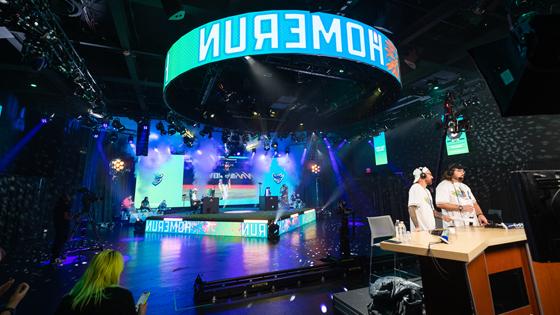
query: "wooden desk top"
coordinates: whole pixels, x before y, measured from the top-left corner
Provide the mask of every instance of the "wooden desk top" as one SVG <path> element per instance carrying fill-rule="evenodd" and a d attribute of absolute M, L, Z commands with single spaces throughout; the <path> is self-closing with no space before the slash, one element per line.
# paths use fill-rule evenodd
<path fill-rule="evenodd" d="M 455 234 L 449 234 L 449 244 L 441 243 L 430 245 L 430 253 L 428 254 L 428 244 L 431 242 L 439 242 L 439 237 L 432 235 L 427 231 L 412 232 L 410 241 L 406 243 L 397 244 L 384 241 L 380 244 L 382 249 L 397 252 L 424 256 L 429 256 L 458 261 L 469 262 L 474 259 L 488 247 L 498 245 L 516 242 L 526 241 L 526 237 L 524 229 L 513 229 L 507 230 L 495 228 L 471 227 L 458 227 Z"/>

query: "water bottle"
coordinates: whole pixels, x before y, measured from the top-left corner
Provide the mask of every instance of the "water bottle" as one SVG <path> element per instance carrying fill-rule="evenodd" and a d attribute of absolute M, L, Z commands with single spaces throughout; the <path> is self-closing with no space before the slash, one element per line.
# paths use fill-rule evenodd
<path fill-rule="evenodd" d="M 401 237 L 400 225 L 400 221 L 398 220 L 396 220 L 395 225 L 395 236 L 396 240 L 400 241 Z"/>
<path fill-rule="evenodd" d="M 403 221 L 402 220 L 399 224 L 400 234 L 402 243 L 407 241 L 406 236 L 406 227 Z"/>

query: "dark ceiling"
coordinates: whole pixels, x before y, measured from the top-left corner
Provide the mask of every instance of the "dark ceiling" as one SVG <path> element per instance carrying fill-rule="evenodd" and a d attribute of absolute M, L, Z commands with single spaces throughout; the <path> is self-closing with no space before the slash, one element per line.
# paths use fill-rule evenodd
<path fill-rule="evenodd" d="M 107 102 L 107 109 L 112 114 L 132 117 L 147 116 L 159 118 L 164 117 L 168 110 L 162 98 L 162 82 L 165 57 L 168 49 L 178 38 L 197 26 L 224 17 L 247 12 L 277 9 L 295 9 L 341 13 L 346 16 L 380 28 L 397 46 L 400 55 L 402 80 L 405 88 L 437 71 L 444 69 L 458 72 L 466 56 L 467 49 L 502 37 L 508 32 L 503 1 L 417 0 L 319 0 L 218 0 L 181 1 L 187 7 L 186 17 L 180 21 L 168 21 L 160 0 L 103 0 L 81 1 L 89 3 L 80 17 L 71 17 L 67 0 L 53 0 L 50 5 L 60 18 L 60 24 L 99 85 Z M 0 90 L 14 92 L 24 100 L 34 104 L 58 104 L 65 112 L 84 111 L 86 106 L 72 96 L 73 87 L 54 71 L 35 72 L 23 61 L 20 53 L 5 40 L 0 40 L 0 48 L 2 59 L 0 63 Z M 39 87 L 29 88 L 30 82 L 35 82 Z M 12 32 L 19 30 L 8 26 Z"/>

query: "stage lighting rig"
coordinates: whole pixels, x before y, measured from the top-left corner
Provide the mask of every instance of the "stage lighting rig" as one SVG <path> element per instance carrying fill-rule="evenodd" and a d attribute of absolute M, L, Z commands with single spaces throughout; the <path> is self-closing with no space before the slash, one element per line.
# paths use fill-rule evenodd
<path fill-rule="evenodd" d="M 118 158 L 111 161 L 111 169 L 112 169 L 116 172 L 120 172 L 124 170 L 125 166 L 125 162 Z"/>
<path fill-rule="evenodd" d="M 94 79 L 87 69 L 85 63 L 76 51 L 58 22 L 59 18 L 51 11 L 49 0 L 13 0 L 6 3 L 8 8 L 5 12 L 11 15 L 4 20 L 14 22 L 13 28 L 18 28 L 26 35 L 22 51 L 24 59 L 31 64 L 34 69 L 39 71 L 49 67 L 64 75 L 75 84 L 76 90 L 74 94 L 91 104 L 91 112 L 100 113 L 105 111 L 102 92 Z"/>
<path fill-rule="evenodd" d="M 312 163 L 311 168 L 312 173 L 317 174 L 319 174 L 321 170 L 320 166 L 318 164 L 314 163 Z"/>

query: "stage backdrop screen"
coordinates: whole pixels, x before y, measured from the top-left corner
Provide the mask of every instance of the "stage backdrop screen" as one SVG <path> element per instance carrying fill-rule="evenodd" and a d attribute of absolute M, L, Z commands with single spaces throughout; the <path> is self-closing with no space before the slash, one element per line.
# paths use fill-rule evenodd
<path fill-rule="evenodd" d="M 144 197 L 148 197 L 150 202 L 150 207 L 154 208 L 158 206 L 162 200 L 166 201 L 168 207 L 178 207 L 182 206 L 182 193 L 183 173 L 184 157 L 181 155 L 158 155 L 152 154 L 148 156 L 139 156 L 136 165 L 136 184 L 134 200 L 135 202 L 135 207 L 139 207 L 141 202 Z"/>
<path fill-rule="evenodd" d="M 211 195 L 212 189 L 215 197 L 220 198 L 220 206 L 247 205 L 258 205 L 258 187 L 253 172 L 254 165 L 248 158 L 244 157 L 229 158 L 219 157 L 217 162 L 208 170 L 203 167 L 197 167 L 197 161 L 192 159 L 190 155 L 173 155 L 151 154 L 147 157 L 138 157 L 136 165 L 136 173 L 135 206 L 138 207 L 143 198 L 147 196 L 150 202 L 150 207 L 155 208 L 165 199 L 168 207 L 190 207 L 191 192 L 195 191 L 196 199 Z M 286 183 L 292 187 L 286 177 L 280 184 L 267 183 L 266 177 L 273 177 L 267 173 L 262 180 L 270 186 L 275 185 L 272 190 L 278 195 L 282 183 Z"/>
<path fill-rule="evenodd" d="M 191 158 L 187 157 L 185 159 L 183 177 L 183 193 L 187 200 L 190 201 L 191 191 L 196 189 L 196 195 L 199 199 L 204 196 L 210 196 L 213 190 L 214 196 L 220 198 L 220 205 L 226 206 L 231 205 L 243 205 L 258 204 L 258 191 L 253 179 L 252 168 L 246 157 L 225 158 L 221 157 L 212 171 L 208 174 L 200 174 L 204 171 L 196 168 Z"/>

